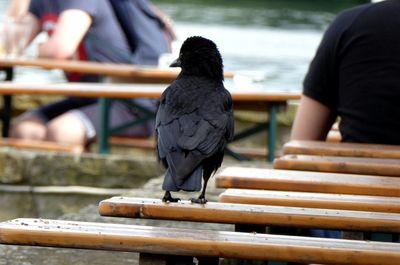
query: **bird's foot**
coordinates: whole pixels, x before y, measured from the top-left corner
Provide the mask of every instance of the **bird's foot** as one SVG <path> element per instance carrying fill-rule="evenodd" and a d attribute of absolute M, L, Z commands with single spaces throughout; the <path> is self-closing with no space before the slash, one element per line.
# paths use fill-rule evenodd
<path fill-rule="evenodd" d="M 169 192 L 166 192 L 166 193 L 162 199 L 163 202 L 177 202 L 181 200 L 180 198 L 173 198 Z"/>
<path fill-rule="evenodd" d="M 207 203 L 207 201 L 205 197 L 201 196 L 197 197 L 199 198 L 192 198 L 191 201 L 192 203 L 205 204 Z"/>

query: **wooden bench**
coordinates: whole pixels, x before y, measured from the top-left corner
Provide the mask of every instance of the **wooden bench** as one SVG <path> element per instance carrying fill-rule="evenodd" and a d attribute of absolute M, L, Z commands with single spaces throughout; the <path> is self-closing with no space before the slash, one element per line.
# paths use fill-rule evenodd
<path fill-rule="evenodd" d="M 39 141 L 19 139 L 4 138 L 0 138 L 0 147 L 8 147 L 20 149 L 29 149 L 45 151 L 59 152 L 63 152 L 77 154 L 82 154 L 85 148 L 80 145 L 75 145 L 59 143 L 43 141 Z"/>
<path fill-rule="evenodd" d="M 332 193 L 343 194 L 383 196 L 400 197 L 400 178 L 379 176 L 358 175 L 352 174 L 341 174 L 288 170 L 266 169 L 241 167 L 228 167 L 219 172 L 216 178 L 216 187 L 221 188 L 261 189 L 271 190 Z"/>
<path fill-rule="evenodd" d="M 108 76 L 127 78 L 133 83 L 169 83 L 173 81 L 179 73 L 179 69 L 167 68 L 169 69 L 159 69 L 155 67 L 141 67 L 136 65 L 128 64 L 105 63 L 84 61 L 64 60 L 37 58 L 0 58 L 0 67 L 30 67 L 48 70 L 57 69 L 69 72 L 73 72 L 87 74 L 94 74 Z M 230 73 L 228 77 L 233 76 Z"/>
<path fill-rule="evenodd" d="M 353 231 L 380 232 L 400 232 L 400 214 L 340 210 L 290 207 L 259 205 L 248 205 L 232 203 L 217 203 L 209 202 L 204 205 L 194 204 L 188 201 L 181 201 L 177 203 L 165 203 L 158 199 L 153 199 L 122 197 L 113 197 L 113 198 L 101 201 L 99 205 L 99 213 L 103 216 L 167 220 L 219 223 L 242 225 L 276 226 L 329 229 L 349 230 Z"/>
<path fill-rule="evenodd" d="M 242 189 L 237 189 L 231 188 L 226 190 L 219 195 L 219 201 L 226 203 L 254 204 L 265 205 L 272 205 L 296 207 L 316 208 L 327 209 L 334 209 L 358 211 L 382 212 L 395 213 L 400 213 L 400 199 L 397 197 L 373 196 L 359 195 L 339 194 L 335 194 L 311 192 L 298 192 L 288 191 L 266 190 Z"/>
<path fill-rule="evenodd" d="M 400 159 L 369 158 L 363 157 L 351 157 L 329 156 L 305 155 L 285 155 L 276 159 L 275 158 L 273 165 L 275 169 L 300 170 L 310 171 L 327 172 L 343 173 L 388 176 L 400 176 Z"/>
<path fill-rule="evenodd" d="M 290 141 L 284 144 L 283 149 L 283 154 L 297 154 L 312 155 L 335 156 L 365 157 L 374 158 L 385 158 L 400 159 L 400 146 L 396 145 L 369 144 L 359 143 L 332 143 L 321 141 L 316 141 L 294 140 L 295 141 Z"/>
<path fill-rule="evenodd" d="M 18 219 L 0 223 L 0 243 L 5 244 L 71 248 L 118 251 L 137 252 L 141 253 L 140 263 L 145 261 L 147 256 L 159 261 L 153 264 L 165 264 L 165 255 L 189 256 L 214 258 L 218 257 L 240 259 L 291 261 L 295 262 L 310 263 L 361 265 L 393 265 L 395 260 L 400 260 L 400 244 L 349 240 L 342 240 L 261 234 L 185 229 L 145 226 L 110 224 L 38 219 Z M 204 262 L 203 264 L 211 264 L 211 262 Z"/>
<path fill-rule="evenodd" d="M 153 84 L 109 84 L 103 83 L 99 84 L 81 83 L 31 84 L 27 84 L 7 82 L 0 83 L 0 94 L 7 96 L 23 94 L 38 95 L 53 95 L 100 98 L 101 120 L 101 129 L 98 135 L 98 143 L 100 153 L 108 153 L 108 138 L 110 133 L 108 124 L 109 118 L 108 114 L 109 100 L 114 99 L 126 99 L 145 98 L 158 99 L 165 89 L 167 85 Z M 227 88 L 231 91 L 234 107 L 235 109 L 264 111 L 269 113 L 270 118 L 268 122 L 259 124 L 255 127 L 235 135 L 235 140 L 239 140 L 261 131 L 268 130 L 267 147 L 268 145 L 268 160 L 273 161 L 275 154 L 277 124 L 276 115 L 279 109 L 287 105 L 288 100 L 298 99 L 300 97 L 299 93 L 295 93 L 274 91 L 264 91 L 257 89 L 237 89 L 233 86 Z M 8 124 L 10 115 L 3 115 L 3 124 Z M 3 113 L 10 113 L 10 110 Z M 11 108 L 10 104 L 7 108 Z M 238 155 L 237 158 L 242 158 Z"/>

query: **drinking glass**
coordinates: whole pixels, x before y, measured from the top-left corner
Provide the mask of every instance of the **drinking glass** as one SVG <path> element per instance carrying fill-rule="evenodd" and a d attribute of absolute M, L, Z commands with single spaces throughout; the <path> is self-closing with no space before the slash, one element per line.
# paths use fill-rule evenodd
<path fill-rule="evenodd" d="M 6 18 L 3 23 L 3 38 L 5 54 L 7 58 L 16 58 L 22 56 L 29 39 L 30 31 L 30 26 L 26 20 L 22 19 L 17 20 L 10 18 Z"/>

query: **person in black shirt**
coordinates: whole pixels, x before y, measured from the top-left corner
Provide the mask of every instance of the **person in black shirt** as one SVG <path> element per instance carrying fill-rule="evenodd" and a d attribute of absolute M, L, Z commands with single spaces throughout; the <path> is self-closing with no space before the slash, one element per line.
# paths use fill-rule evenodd
<path fill-rule="evenodd" d="M 400 109 L 398 105 L 400 101 L 400 0 L 388 0 L 377 3 L 361 5 L 344 11 L 340 13 L 326 31 L 314 58 L 311 63 L 303 84 L 303 93 L 293 126 L 291 140 L 324 140 L 334 121 L 340 117 L 339 129 L 344 142 L 352 142 L 386 144 L 400 144 Z"/>

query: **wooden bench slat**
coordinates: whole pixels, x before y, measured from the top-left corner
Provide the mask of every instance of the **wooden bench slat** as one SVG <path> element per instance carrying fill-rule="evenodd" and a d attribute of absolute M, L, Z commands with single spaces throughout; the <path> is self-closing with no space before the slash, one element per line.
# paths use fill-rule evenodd
<path fill-rule="evenodd" d="M 268 169 L 238 167 L 227 167 L 220 172 L 216 178 L 216 186 L 219 188 L 234 188 L 257 189 L 292 191 L 316 192 L 344 194 L 364 195 L 400 197 L 400 178 L 349 174 L 321 173 L 322 172 L 303 171 Z"/>
<path fill-rule="evenodd" d="M 132 84 L 98 83 L 50 83 L 42 84 L 3 82 L 0 85 L 0 94 L 5 95 L 32 94 L 30 95 L 49 95 L 70 96 L 91 97 L 122 98 L 130 99 L 135 98 L 148 98 L 159 99 L 159 98 L 168 85 L 164 84 Z M 240 90 L 234 87 L 227 87 L 231 94 L 234 104 L 239 103 L 260 104 L 264 106 L 272 103 L 286 105 L 288 100 L 295 100 L 300 98 L 300 94 L 296 92 L 268 91 L 248 88 Z"/>
<path fill-rule="evenodd" d="M 335 194 L 310 192 L 295 192 L 287 191 L 265 190 L 243 189 L 231 189 L 226 190 L 219 195 L 219 201 L 227 203 L 257 204 L 264 205 L 272 205 L 297 207 L 318 208 L 335 209 L 359 211 L 385 212 L 396 213 L 400 213 L 400 199 L 397 197 L 371 196 L 359 195 Z"/>
<path fill-rule="evenodd" d="M 338 156 L 362 157 L 379 158 L 389 158 L 400 159 L 400 146 L 394 145 L 369 144 L 355 143 L 335 143 L 320 141 L 313 141 L 298 140 L 294 141 L 290 141 L 283 145 L 283 154 L 296 154 L 315 155 Z"/>
<path fill-rule="evenodd" d="M 42 141 L 28 140 L 24 139 L 0 138 L 0 146 L 2 146 L 20 149 L 29 149 L 49 151 L 58 152 L 65 152 L 77 154 L 80 154 L 84 152 L 84 147 L 80 145 L 76 145 L 59 143 L 54 142 Z"/>
<path fill-rule="evenodd" d="M 109 76 L 130 78 L 131 82 L 166 83 L 170 83 L 175 80 L 180 71 L 179 69 L 168 68 L 166 69 L 160 69 L 156 67 L 145 67 L 129 64 L 123 64 L 100 62 L 69 60 L 60 60 L 41 58 L 0 58 L 0 66 L 7 67 L 23 66 L 28 67 L 33 67 L 45 69 L 58 69 L 71 72 L 75 72 L 89 74 L 105 75 Z M 235 75 L 231 72 L 224 72 L 224 78 L 231 78 Z"/>
<path fill-rule="evenodd" d="M 124 77 L 128 77 L 132 78 L 132 81 L 141 82 L 152 82 L 169 83 L 173 81 L 179 73 L 179 70 L 173 69 L 168 69 L 146 68 L 134 65 L 128 64 L 102 63 L 85 61 L 63 60 L 59 60 L 40 58 L 31 59 L 29 58 L 4 58 L 0 60 L 0 65 L 4 67 L 12 67 L 16 66 L 35 67 L 45 69 L 57 69 L 88 74 L 98 74 L 110 76 Z"/>
<path fill-rule="evenodd" d="M 118 136 L 112 136 L 109 138 L 109 142 L 111 145 L 122 146 L 133 147 L 147 149 L 155 149 L 156 147 L 155 139 L 153 138 L 142 138 Z"/>
<path fill-rule="evenodd" d="M 248 205 L 229 203 L 217 203 L 209 202 L 204 205 L 194 204 L 188 201 L 181 201 L 177 203 L 165 203 L 158 199 L 135 198 L 129 197 L 114 197 L 100 202 L 99 207 L 100 214 L 104 216 L 123 217 L 150 219 L 160 219 L 186 221 L 238 224 L 265 225 L 268 226 L 279 225 L 299 227 L 320 228 L 361 231 L 400 232 L 400 214 L 340 210 L 307 208 L 274 206 L 258 205 Z"/>
<path fill-rule="evenodd" d="M 278 169 L 299 170 L 343 173 L 372 175 L 389 176 L 400 176 L 400 159 L 364 158 L 366 157 L 350 157 L 328 156 L 304 155 L 285 155 L 274 160 L 274 168 Z"/>
<path fill-rule="evenodd" d="M 17 219 L 0 224 L 0 243 L 5 244 L 76 248 L 88 249 L 139 252 L 145 253 L 213 257 L 266 260 L 280 260 L 310 263 L 366 265 L 392 265 L 394 260 L 400 260 L 400 243 L 389 243 L 304 237 L 271 235 L 267 234 L 246 233 L 199 230 L 140 226 L 53 220 L 31 219 Z"/>

